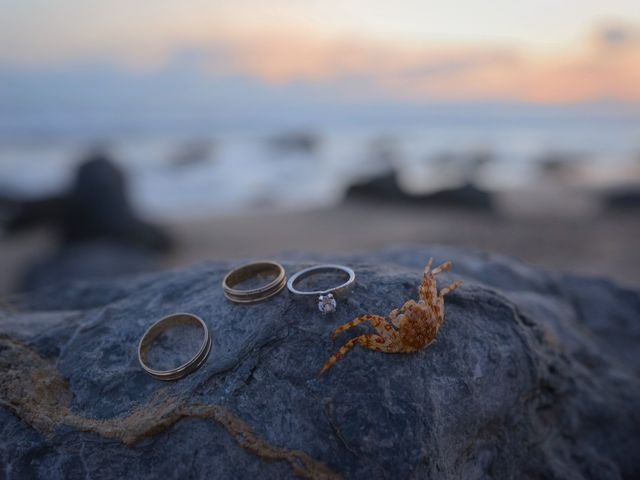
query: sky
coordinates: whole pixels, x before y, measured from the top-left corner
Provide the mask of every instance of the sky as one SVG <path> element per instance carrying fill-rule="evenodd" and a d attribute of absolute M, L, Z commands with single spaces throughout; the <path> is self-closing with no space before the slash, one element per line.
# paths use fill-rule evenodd
<path fill-rule="evenodd" d="M 0 106 L 55 104 L 56 100 L 94 103 L 96 90 L 103 92 L 104 102 L 122 102 L 155 92 L 155 98 L 175 97 L 176 103 L 188 97 L 210 97 L 213 104 L 233 98 L 268 101 L 268 97 L 330 99 L 348 102 L 459 102 L 500 101 L 552 105 L 609 101 L 640 104 L 640 5 L 637 0 L 515 2 L 511 0 L 478 1 L 380 0 L 238 0 L 225 2 L 213 0 L 2 0 L 0 7 L 0 77 L 5 93 L 0 92 Z"/>

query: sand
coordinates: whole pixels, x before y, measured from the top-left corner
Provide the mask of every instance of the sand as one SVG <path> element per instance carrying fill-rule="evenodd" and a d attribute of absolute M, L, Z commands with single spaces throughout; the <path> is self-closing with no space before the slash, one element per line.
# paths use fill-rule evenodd
<path fill-rule="evenodd" d="M 350 204 L 336 208 L 311 212 L 259 213 L 233 217 L 218 217 L 205 222 L 193 221 L 178 222 L 170 226 L 180 244 L 175 253 L 164 261 L 165 266 L 175 266 L 207 259 L 254 257 L 276 257 L 279 253 L 289 251 L 311 251 L 329 254 L 380 248 L 391 245 L 437 244 L 469 248 L 513 256 L 535 266 L 555 270 L 610 277 L 624 284 L 640 287 L 640 252 L 637 247 L 640 236 L 640 222 L 634 214 L 605 215 L 597 212 L 586 215 L 565 215 L 552 212 L 521 216 L 483 214 L 464 211 L 355 204 Z"/>
<path fill-rule="evenodd" d="M 218 216 L 205 219 L 175 220 L 168 227 L 178 243 L 173 252 L 159 260 L 159 268 L 170 268 L 212 259 L 238 259 L 246 257 L 277 258 L 280 253 L 291 251 L 313 251 L 331 255 L 395 245 L 436 244 L 462 247 L 514 256 L 532 265 L 558 271 L 572 271 L 577 273 L 609 277 L 625 285 L 640 287 L 640 252 L 637 247 L 640 236 L 640 222 L 637 214 L 605 214 L 594 210 L 566 211 L 555 209 L 536 209 L 525 214 L 521 208 L 518 214 L 503 208 L 500 214 L 476 213 L 462 210 L 350 203 L 338 207 L 314 211 L 260 212 L 229 216 Z M 41 229 L 13 237 L 0 238 L 0 294 L 4 295 L 11 290 L 19 273 L 30 261 L 54 249 L 53 237 L 45 230 Z"/>

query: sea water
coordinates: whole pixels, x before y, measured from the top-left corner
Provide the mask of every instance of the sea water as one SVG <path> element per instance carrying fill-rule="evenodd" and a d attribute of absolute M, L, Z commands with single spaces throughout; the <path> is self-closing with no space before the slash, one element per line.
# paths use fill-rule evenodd
<path fill-rule="evenodd" d="M 601 188 L 640 182 L 640 116 L 584 118 L 577 116 L 519 117 L 515 115 L 486 118 L 478 114 L 470 117 L 435 118 L 372 122 L 353 120 L 316 125 L 276 124 L 222 126 L 213 122 L 139 121 L 135 129 L 122 120 L 93 124 L 63 117 L 15 119 L 0 124 L 0 191 L 31 197 L 55 193 L 64 189 L 72 182 L 74 170 L 88 150 L 97 146 L 106 150 L 126 173 L 134 206 L 152 218 L 195 217 L 263 209 L 308 209 L 328 207 L 339 203 L 349 185 L 394 170 L 406 192 L 421 193 L 458 185 L 469 180 L 486 189 L 497 190 L 532 188 L 549 181 L 566 182 L 568 187 Z"/>

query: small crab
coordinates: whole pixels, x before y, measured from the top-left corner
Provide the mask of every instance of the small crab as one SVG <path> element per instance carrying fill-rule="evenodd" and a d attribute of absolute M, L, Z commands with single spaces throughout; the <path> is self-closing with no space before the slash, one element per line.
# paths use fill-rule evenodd
<path fill-rule="evenodd" d="M 378 334 L 364 334 L 351 339 L 342 346 L 339 351 L 328 359 L 319 374 L 320 375 L 330 368 L 351 349 L 357 344 L 372 350 L 390 353 L 407 353 L 419 351 L 432 343 L 444 321 L 444 297 L 463 283 L 458 281 L 444 288 L 438 292 L 435 277 L 438 273 L 450 269 L 453 264 L 449 261 L 434 269 L 430 269 L 434 258 L 430 258 L 425 268 L 422 282 L 418 289 L 419 301 L 409 300 L 399 309 L 394 309 L 389 315 L 390 322 L 381 316 L 368 314 L 361 316 L 338 328 L 331 335 L 333 341 L 339 334 L 364 322 L 370 322 Z"/>

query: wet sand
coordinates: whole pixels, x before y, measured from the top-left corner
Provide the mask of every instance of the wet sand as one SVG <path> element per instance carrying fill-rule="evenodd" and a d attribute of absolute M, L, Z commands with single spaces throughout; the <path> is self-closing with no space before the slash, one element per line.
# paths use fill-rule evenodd
<path fill-rule="evenodd" d="M 579 214 L 557 209 L 535 209 L 525 214 L 520 207 L 516 216 L 505 209 L 499 214 L 476 213 L 462 210 L 351 203 L 336 208 L 307 212 L 263 212 L 196 220 L 173 221 L 168 227 L 178 243 L 175 250 L 160 260 L 160 268 L 170 268 L 206 260 L 251 257 L 275 257 L 289 251 L 310 251 L 328 254 L 339 254 L 394 245 L 437 244 L 468 248 L 513 256 L 535 266 L 554 270 L 609 277 L 629 286 L 640 287 L 640 252 L 637 247 L 640 236 L 640 221 L 635 213 L 610 214 L 582 209 Z M 29 261 L 53 249 L 52 236 L 43 229 L 10 238 L 0 238 L 0 294 L 6 294 L 15 283 L 16 276 Z"/>
<path fill-rule="evenodd" d="M 518 217 L 477 213 L 466 211 L 355 204 L 349 204 L 332 209 L 310 212 L 268 213 L 216 218 L 205 222 L 180 222 L 171 226 L 181 245 L 165 263 L 166 267 L 196 262 L 205 259 L 255 257 L 271 257 L 287 251 L 311 251 L 325 253 L 345 253 L 394 245 L 437 244 L 468 248 L 513 256 L 533 265 L 549 269 L 610 277 L 624 284 L 640 287 L 640 252 L 637 247 L 640 236 L 640 222 L 636 215 L 591 213 L 587 215 L 564 215 L 551 212 Z"/>

